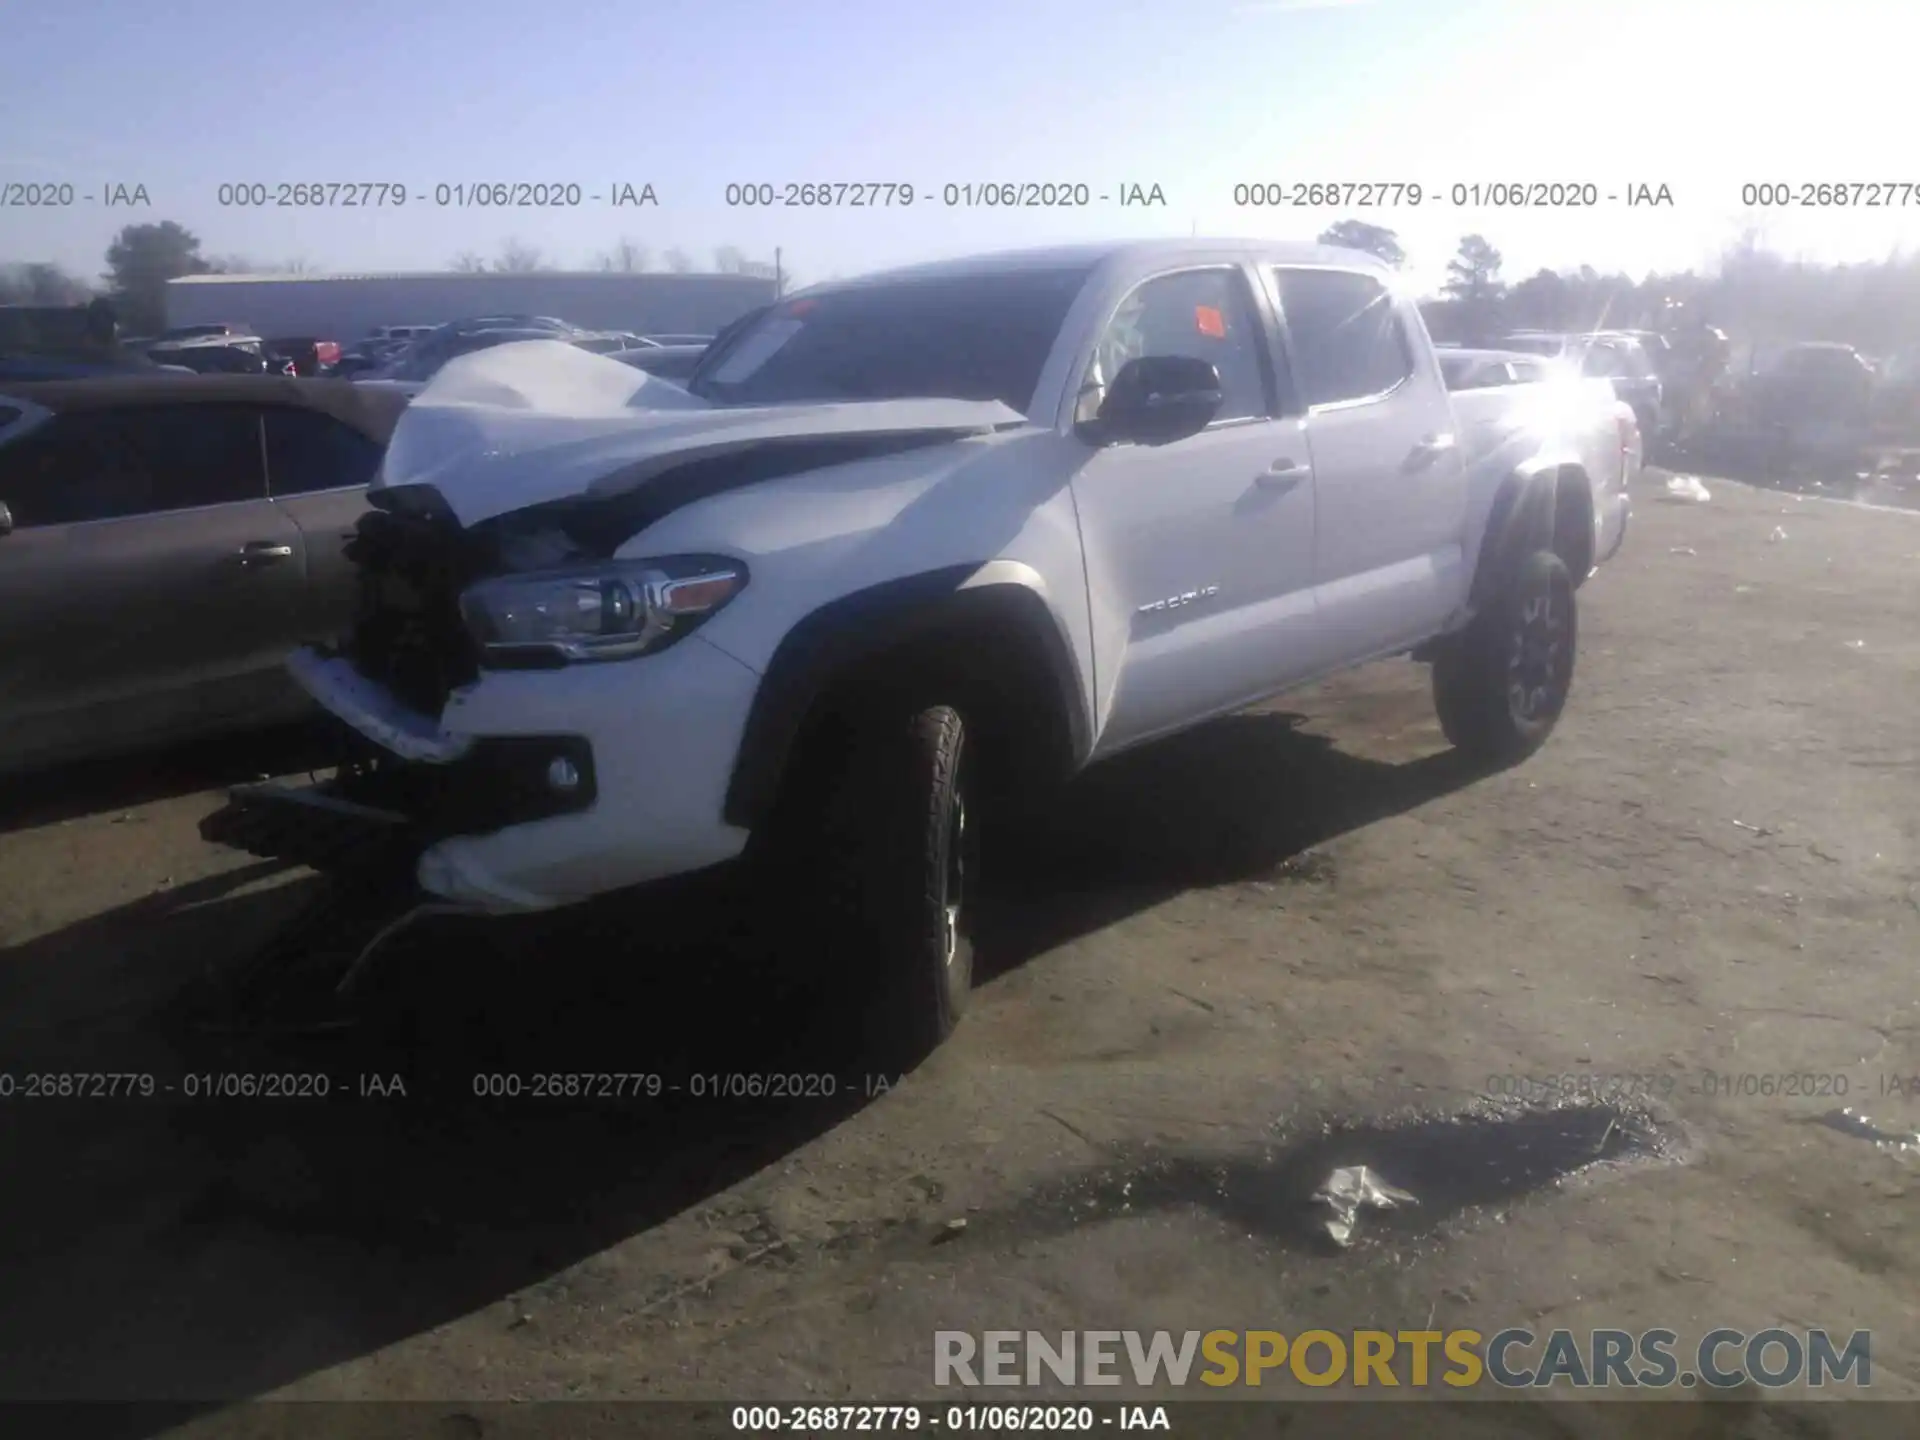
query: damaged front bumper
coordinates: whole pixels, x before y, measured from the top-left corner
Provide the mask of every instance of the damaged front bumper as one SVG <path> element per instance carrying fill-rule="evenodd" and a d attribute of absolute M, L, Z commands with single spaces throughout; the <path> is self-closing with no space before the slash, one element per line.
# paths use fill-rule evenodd
<path fill-rule="evenodd" d="M 302 650 L 289 668 L 321 705 L 354 733 L 354 759 L 331 778 L 308 786 L 263 783 L 238 787 L 200 829 L 210 842 L 323 870 L 412 870 L 420 890 L 440 900 L 498 914 L 542 910 L 732 859 L 745 847 L 746 833 L 721 819 L 723 798 L 757 675 L 696 634 L 644 661 L 531 672 L 490 672 L 451 695 L 441 720 L 411 710 L 340 657 Z"/>

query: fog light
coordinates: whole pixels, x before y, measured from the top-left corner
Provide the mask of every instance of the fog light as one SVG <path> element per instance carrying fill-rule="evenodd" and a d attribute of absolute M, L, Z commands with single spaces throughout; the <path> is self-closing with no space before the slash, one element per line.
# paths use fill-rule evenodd
<path fill-rule="evenodd" d="M 557 757 L 550 762 L 546 772 L 547 780 L 550 787 L 557 792 L 566 793 L 574 791 L 579 786 L 581 779 L 579 769 L 569 758 Z"/>

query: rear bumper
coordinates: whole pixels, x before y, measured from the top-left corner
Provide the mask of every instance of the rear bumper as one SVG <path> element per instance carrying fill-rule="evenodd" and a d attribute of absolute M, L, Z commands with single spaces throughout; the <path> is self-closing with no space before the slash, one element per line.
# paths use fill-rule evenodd
<path fill-rule="evenodd" d="M 547 909 L 732 859 L 744 848 L 748 832 L 721 819 L 724 796 L 758 678 L 754 671 L 694 635 L 653 657 L 559 670 L 489 673 L 453 694 L 440 721 L 407 710 L 343 662 L 301 651 L 292 668 L 321 705 L 395 760 L 365 784 L 300 793 L 273 786 L 242 787 L 201 829 L 208 840 L 324 868 L 355 862 L 413 866 L 420 888 L 441 899 L 501 914 Z M 571 789 L 557 788 L 551 766 L 564 758 L 578 779 Z"/>

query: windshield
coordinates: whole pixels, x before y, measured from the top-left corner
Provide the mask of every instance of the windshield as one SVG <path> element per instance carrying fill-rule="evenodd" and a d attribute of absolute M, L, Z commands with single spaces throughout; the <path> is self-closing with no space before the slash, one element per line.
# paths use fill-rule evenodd
<path fill-rule="evenodd" d="M 915 398 L 997 400 L 1025 414 L 1067 312 L 1090 272 L 1090 265 L 876 282 L 802 297 L 777 307 L 715 347 L 690 386 L 696 394 L 721 404 L 754 405 Z"/>

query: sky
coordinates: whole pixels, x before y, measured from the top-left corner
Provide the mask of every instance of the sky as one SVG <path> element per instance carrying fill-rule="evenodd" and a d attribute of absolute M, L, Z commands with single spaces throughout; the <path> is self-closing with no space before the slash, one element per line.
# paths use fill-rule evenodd
<path fill-rule="evenodd" d="M 556 268 L 588 268 L 618 241 L 685 250 L 706 267 L 717 245 L 783 264 L 804 283 L 922 259 L 1064 241 L 1193 234 L 1310 238 L 1339 218 L 1361 218 L 1399 232 L 1414 285 L 1433 287 L 1463 233 L 1482 232 L 1502 252 L 1510 281 L 1543 266 L 1641 273 L 1704 265 L 1748 225 L 1785 253 L 1827 260 L 1876 258 L 1920 241 L 1920 149 L 1914 148 L 1906 0 L 1018 0 L 538 0 L 348 0 L 270 5 L 224 0 L 0 0 L 0 262 L 48 260 L 92 278 L 121 225 L 175 219 L 201 238 L 204 253 L 341 273 L 445 268 L 462 251 L 494 257 L 508 241 L 534 247 Z M 729 206 L 727 185 L 810 181 L 910 186 L 912 205 L 808 209 Z M 1382 208 L 1236 205 L 1237 184 L 1417 183 L 1423 203 Z M 1824 181 L 1906 184 L 1895 208 L 1754 208 L 1742 186 Z M 298 182 L 392 187 L 404 205 L 288 208 L 223 204 L 221 188 Z M 947 188 L 1004 181 L 1087 186 L 1087 206 L 1012 210 L 945 203 Z M 1459 186 L 1592 183 L 1596 208 L 1486 208 L 1452 203 Z M 503 210 L 456 204 L 455 188 L 498 181 L 579 187 L 579 205 Z M 72 205 L 20 206 L 26 188 L 71 185 Z M 651 185 L 658 204 L 615 207 L 616 187 Z M 1628 206 L 1640 184 L 1672 204 Z M 1131 186 L 1164 204 L 1120 205 Z M 141 186 L 150 204 L 105 204 Z"/>

